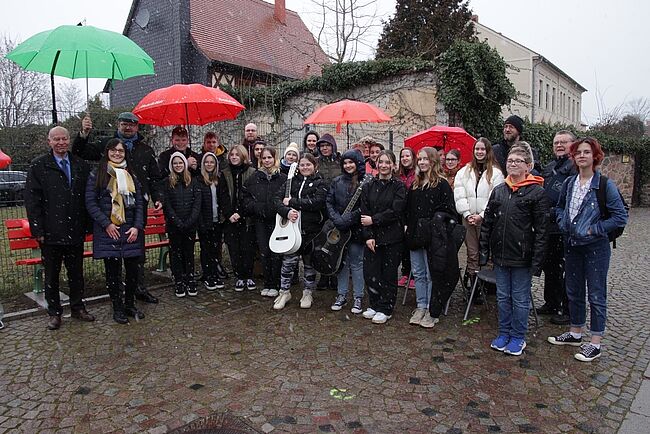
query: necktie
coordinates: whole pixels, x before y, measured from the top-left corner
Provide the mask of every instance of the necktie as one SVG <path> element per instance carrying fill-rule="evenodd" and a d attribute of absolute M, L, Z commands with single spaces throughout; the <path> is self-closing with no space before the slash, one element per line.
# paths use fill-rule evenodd
<path fill-rule="evenodd" d="M 68 160 L 62 159 L 60 164 L 63 171 L 65 173 L 68 180 L 69 185 L 71 186 L 71 176 L 69 164 Z"/>

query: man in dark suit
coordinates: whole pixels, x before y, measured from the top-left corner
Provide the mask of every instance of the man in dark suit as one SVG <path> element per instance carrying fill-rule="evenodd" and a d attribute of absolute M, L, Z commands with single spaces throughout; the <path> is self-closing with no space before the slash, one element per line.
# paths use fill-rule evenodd
<path fill-rule="evenodd" d="M 158 168 L 157 160 L 154 151 L 139 133 L 139 118 L 132 113 L 125 112 L 118 114 L 118 127 L 114 135 L 102 137 L 91 140 L 92 120 L 88 115 L 82 121 L 82 129 L 74 139 L 72 149 L 72 153 L 86 160 L 97 161 L 101 159 L 107 142 L 113 138 L 119 138 L 125 145 L 128 158 L 136 176 L 141 185 L 144 198 L 145 216 L 147 215 L 147 209 L 150 199 L 156 210 L 162 209 L 162 193 L 160 186 L 162 176 Z M 146 258 L 144 254 L 138 264 L 138 284 L 136 290 L 136 299 L 149 303 L 158 303 L 158 299 L 147 291 L 144 280 L 144 269 Z"/>
<path fill-rule="evenodd" d="M 82 321 L 95 321 L 94 316 L 88 313 L 83 302 L 84 285 L 83 268 L 83 252 L 87 214 L 85 206 L 85 191 L 90 169 L 87 163 L 68 152 L 70 138 L 68 130 L 59 126 L 50 129 L 48 136 L 48 144 L 51 148 L 50 152 L 33 160 L 28 170 L 25 193 L 25 205 L 32 235 L 39 240 L 45 273 L 45 296 L 48 306 L 49 321 L 48 328 L 54 330 L 60 328 L 62 311 L 59 290 L 59 276 L 61 269 L 61 263 L 65 264 L 69 283 L 71 316 Z"/>

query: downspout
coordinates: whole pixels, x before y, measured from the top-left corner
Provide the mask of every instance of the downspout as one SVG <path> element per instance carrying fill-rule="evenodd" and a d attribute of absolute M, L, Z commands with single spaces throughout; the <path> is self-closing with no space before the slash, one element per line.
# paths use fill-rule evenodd
<path fill-rule="evenodd" d="M 531 72 L 532 70 L 531 97 L 531 123 L 535 123 L 536 107 L 535 101 L 536 93 L 536 84 L 537 80 L 535 72 L 537 67 L 540 62 L 534 56 L 532 59 L 532 65 Z M 536 102 L 540 105 L 540 100 Z"/>

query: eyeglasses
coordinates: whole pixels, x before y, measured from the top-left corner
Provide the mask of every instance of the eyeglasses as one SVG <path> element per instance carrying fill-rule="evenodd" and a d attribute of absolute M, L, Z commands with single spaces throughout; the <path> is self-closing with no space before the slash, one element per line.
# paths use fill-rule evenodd
<path fill-rule="evenodd" d="M 113 149 L 109 149 L 109 152 L 116 153 L 124 154 L 125 152 L 125 150 L 123 149 L 119 149 L 115 148 Z"/>
<path fill-rule="evenodd" d="M 519 165 L 525 163 L 526 163 L 526 161 L 521 159 L 509 159 L 505 161 L 507 165 Z"/>

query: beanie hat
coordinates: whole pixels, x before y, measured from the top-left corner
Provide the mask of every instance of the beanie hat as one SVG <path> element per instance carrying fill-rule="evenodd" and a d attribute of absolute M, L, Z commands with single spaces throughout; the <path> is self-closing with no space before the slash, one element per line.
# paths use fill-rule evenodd
<path fill-rule="evenodd" d="M 297 143 L 293 142 L 291 142 L 286 148 L 283 155 L 286 159 L 287 152 L 291 151 L 295 152 L 298 157 L 300 156 L 299 148 Z"/>
<path fill-rule="evenodd" d="M 523 125 L 524 121 L 519 116 L 515 115 L 511 115 L 505 120 L 504 125 L 509 124 L 513 126 L 518 131 L 520 135 L 523 134 Z"/>
<path fill-rule="evenodd" d="M 168 167 L 170 173 L 175 173 L 173 170 L 173 166 L 172 162 L 175 157 L 180 157 L 183 161 L 185 165 L 185 169 L 187 170 L 189 166 L 188 167 L 188 162 L 186 157 L 180 152 L 176 151 L 171 155 L 169 160 Z"/>

